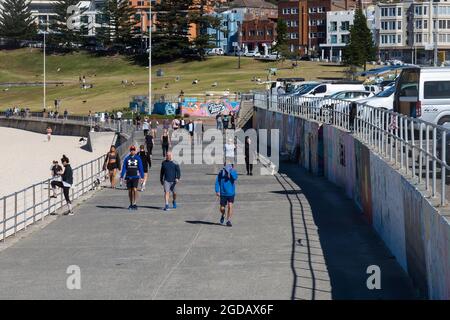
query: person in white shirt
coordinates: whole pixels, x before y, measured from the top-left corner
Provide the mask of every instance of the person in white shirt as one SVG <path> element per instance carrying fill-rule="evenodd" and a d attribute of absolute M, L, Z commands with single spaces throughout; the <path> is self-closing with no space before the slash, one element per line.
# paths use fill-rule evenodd
<path fill-rule="evenodd" d="M 225 162 L 228 164 L 234 164 L 235 162 L 235 153 L 236 147 L 233 141 L 234 140 L 230 138 L 225 145 Z"/>
<path fill-rule="evenodd" d="M 148 135 L 150 129 L 150 125 L 148 121 L 150 121 L 146 118 L 145 117 L 143 124 L 142 123 L 142 128 L 144 133 L 144 137 Z"/>

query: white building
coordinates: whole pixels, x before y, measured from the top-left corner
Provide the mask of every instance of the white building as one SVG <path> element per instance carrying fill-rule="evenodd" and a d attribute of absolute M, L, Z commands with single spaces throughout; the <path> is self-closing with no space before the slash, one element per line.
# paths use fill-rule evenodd
<path fill-rule="evenodd" d="M 450 1 L 433 2 L 417 2 L 411 0 L 397 3 L 378 3 L 376 7 L 376 27 L 378 34 L 377 43 L 381 60 L 398 59 L 411 63 L 424 64 L 431 64 L 434 60 L 434 49 L 436 44 L 440 59 L 444 61 L 450 58 Z"/>
<path fill-rule="evenodd" d="M 327 30 L 326 43 L 320 44 L 322 60 L 326 59 L 330 61 L 341 62 L 343 51 L 350 38 L 350 28 L 354 22 L 355 10 L 348 10 L 344 11 L 327 11 Z M 369 7 L 363 11 L 367 18 L 369 28 L 374 32 L 374 7 Z"/>

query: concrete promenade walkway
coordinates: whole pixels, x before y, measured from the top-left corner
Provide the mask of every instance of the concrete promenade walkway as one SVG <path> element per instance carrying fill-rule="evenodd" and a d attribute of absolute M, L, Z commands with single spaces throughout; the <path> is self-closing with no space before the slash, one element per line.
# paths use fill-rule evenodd
<path fill-rule="evenodd" d="M 311 176 L 295 165 L 285 165 L 278 176 L 260 176 L 257 168 L 253 177 L 244 176 L 244 168 L 239 167 L 239 179 L 234 226 L 230 228 L 218 225 L 219 215 L 213 188 L 216 172 L 220 167 L 189 165 L 182 165 L 182 180 L 178 187 L 178 208 L 167 213 L 161 210 L 163 202 L 159 176 L 162 149 L 155 145 L 155 154 L 148 187 L 141 195 L 139 211 L 128 211 L 127 191 L 105 189 L 78 207 L 74 217 L 63 216 L 0 253 L 0 299 L 256 299 L 405 299 L 414 297 L 409 280 L 375 233 L 364 221 L 350 200 L 345 199 L 343 192 L 323 179 Z M 369 291 L 366 285 L 366 268 L 372 264 L 381 267 L 381 290 Z M 66 269 L 72 265 L 80 266 L 81 273 L 81 290 L 68 290 Z"/>

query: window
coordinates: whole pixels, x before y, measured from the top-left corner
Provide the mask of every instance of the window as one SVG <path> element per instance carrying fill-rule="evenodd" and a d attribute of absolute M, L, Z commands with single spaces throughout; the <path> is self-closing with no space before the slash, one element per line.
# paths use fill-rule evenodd
<path fill-rule="evenodd" d="M 418 43 L 422 43 L 422 34 L 416 34 L 416 40 L 415 38 L 416 41 L 414 42 Z"/>
<path fill-rule="evenodd" d="M 415 24 L 416 29 L 422 29 L 422 20 L 417 20 L 416 19 Z"/>
<path fill-rule="evenodd" d="M 397 8 L 397 16 L 401 16 L 402 8 L 398 7 L 400 8 Z"/>
<path fill-rule="evenodd" d="M 348 31 L 350 28 L 350 22 L 348 21 L 345 21 L 341 22 L 341 30 L 344 31 Z"/>
<path fill-rule="evenodd" d="M 290 36 L 291 39 L 298 39 L 298 33 L 291 33 Z"/>
<path fill-rule="evenodd" d="M 290 14 L 290 8 L 283 8 L 282 13 L 286 15 L 289 14 Z"/>
<path fill-rule="evenodd" d="M 331 22 L 330 27 L 330 31 L 337 31 L 337 22 Z"/>
<path fill-rule="evenodd" d="M 341 43 L 348 43 L 350 39 L 350 36 L 348 35 L 341 35 Z"/>
<path fill-rule="evenodd" d="M 450 97 L 450 81 L 425 81 L 424 84 L 424 99 L 449 99 Z"/>
<path fill-rule="evenodd" d="M 397 35 L 397 43 L 401 44 L 402 42 L 402 36 L 401 35 Z"/>
<path fill-rule="evenodd" d="M 317 87 L 314 91 L 315 94 L 324 93 L 325 93 L 327 89 L 326 85 L 321 85 Z"/>
<path fill-rule="evenodd" d="M 258 30 L 257 32 L 257 36 L 264 36 L 264 30 Z"/>
<path fill-rule="evenodd" d="M 298 8 L 292 8 L 291 10 L 291 14 L 298 14 L 299 10 L 298 12 Z"/>
<path fill-rule="evenodd" d="M 397 26 L 398 30 L 402 30 L 402 22 L 401 21 L 397 21 Z"/>
<path fill-rule="evenodd" d="M 336 44 L 337 42 L 337 35 L 331 35 L 331 36 L 330 40 L 331 44 Z"/>
<path fill-rule="evenodd" d="M 423 29 L 428 29 L 428 20 L 423 20 Z"/>

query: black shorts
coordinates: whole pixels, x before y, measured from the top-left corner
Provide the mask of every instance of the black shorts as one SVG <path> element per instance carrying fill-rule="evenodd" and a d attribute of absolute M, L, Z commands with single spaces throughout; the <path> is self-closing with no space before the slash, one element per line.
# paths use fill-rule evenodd
<path fill-rule="evenodd" d="M 220 196 L 220 204 L 223 208 L 224 207 L 228 205 L 228 203 L 234 203 L 235 197 L 236 196 Z"/>
<path fill-rule="evenodd" d="M 134 178 L 132 179 L 127 179 L 127 188 L 130 189 L 134 188 L 138 188 L 139 183 L 139 179 L 138 178 Z"/>
<path fill-rule="evenodd" d="M 114 171 L 112 170 L 118 169 L 118 167 L 117 163 L 110 163 L 107 165 L 107 169 L 110 171 Z"/>

